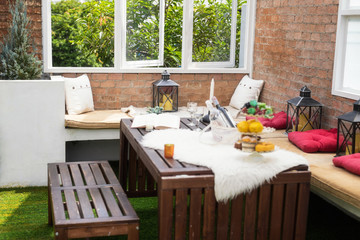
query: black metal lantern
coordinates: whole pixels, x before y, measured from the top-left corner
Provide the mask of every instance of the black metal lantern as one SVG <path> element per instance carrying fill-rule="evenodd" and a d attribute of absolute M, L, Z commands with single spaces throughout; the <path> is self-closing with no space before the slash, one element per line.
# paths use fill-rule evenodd
<path fill-rule="evenodd" d="M 163 107 L 163 111 L 166 112 L 173 112 L 178 110 L 178 92 L 179 84 L 170 79 L 170 75 L 166 70 L 162 73 L 162 77 L 161 80 L 160 80 L 153 82 L 153 107 L 160 106 L 158 107 Z"/>
<path fill-rule="evenodd" d="M 337 142 L 337 149 L 336 156 L 343 155 L 344 153 L 349 154 L 358 153 L 360 149 L 360 99 L 353 104 L 353 111 L 349 112 L 337 117 L 338 119 Z"/>
<path fill-rule="evenodd" d="M 287 114 L 286 129 L 286 133 L 293 131 L 304 131 L 312 129 L 317 129 L 321 128 L 321 124 L 322 110 L 323 104 L 311 98 L 311 93 L 310 89 L 305 86 L 300 89 L 300 96 L 294 98 L 287 101 Z"/>

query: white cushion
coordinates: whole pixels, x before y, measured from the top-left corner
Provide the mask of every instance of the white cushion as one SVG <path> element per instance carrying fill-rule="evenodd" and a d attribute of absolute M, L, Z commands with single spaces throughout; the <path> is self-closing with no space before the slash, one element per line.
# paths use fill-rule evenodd
<path fill-rule="evenodd" d="M 250 101 L 251 100 L 258 100 L 260 94 L 265 81 L 261 80 L 255 80 L 250 78 L 246 75 L 245 75 L 240 82 L 235 90 L 233 95 L 231 98 L 230 103 L 229 105 L 237 109 L 241 109 L 244 105 L 246 103 Z"/>
<path fill-rule="evenodd" d="M 85 74 L 75 78 L 69 78 L 63 77 L 65 85 L 65 94 L 66 108 L 69 115 L 75 115 L 80 114 L 86 112 L 94 111 L 94 107 L 93 98 L 90 82 L 88 76 Z"/>

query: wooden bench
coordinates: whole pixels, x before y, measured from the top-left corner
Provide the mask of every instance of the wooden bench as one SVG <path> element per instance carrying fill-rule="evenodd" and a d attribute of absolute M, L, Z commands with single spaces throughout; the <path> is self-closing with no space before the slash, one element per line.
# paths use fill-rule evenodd
<path fill-rule="evenodd" d="M 107 161 L 97 161 L 93 162 L 48 163 L 48 219 L 49 223 L 54 225 L 55 239 L 82 238 L 101 236 L 128 235 L 128 239 L 132 240 L 139 239 L 139 219 L 127 198 L 114 173 Z"/>

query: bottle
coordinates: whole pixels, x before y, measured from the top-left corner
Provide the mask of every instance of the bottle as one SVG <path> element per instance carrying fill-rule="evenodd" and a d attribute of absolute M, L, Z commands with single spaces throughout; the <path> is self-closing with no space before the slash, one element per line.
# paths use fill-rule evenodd
<path fill-rule="evenodd" d="M 216 124 L 214 125 L 226 127 L 227 126 L 226 121 L 225 122 L 222 118 L 219 110 L 215 108 L 210 100 L 208 100 L 205 102 L 208 109 L 208 114 L 207 116 L 209 123 Z"/>
<path fill-rule="evenodd" d="M 227 127 L 233 127 L 233 129 L 236 125 L 233 119 L 232 118 L 223 107 L 222 108 L 218 101 L 216 97 L 214 95 L 212 99 L 212 100 L 214 104 L 216 107 L 220 112 L 221 117 L 225 119 L 224 120 L 226 124 Z"/>

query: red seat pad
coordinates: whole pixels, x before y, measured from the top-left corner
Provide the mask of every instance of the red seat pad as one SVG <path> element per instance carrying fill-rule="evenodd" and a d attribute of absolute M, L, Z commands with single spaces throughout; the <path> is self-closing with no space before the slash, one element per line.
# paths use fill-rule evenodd
<path fill-rule="evenodd" d="M 337 167 L 341 167 L 355 174 L 360 175 L 360 153 L 354 153 L 356 154 L 352 154 L 338 157 L 333 158 L 333 164 Z"/>
<path fill-rule="evenodd" d="M 262 117 L 258 117 L 257 119 L 261 122 L 264 127 L 271 127 L 277 129 L 286 129 L 286 118 L 287 114 L 284 112 L 282 111 L 280 112 L 272 114 L 275 116 L 271 119 L 266 118 Z M 246 116 L 246 120 L 253 119 L 256 117 L 253 116 Z"/>
<path fill-rule="evenodd" d="M 322 152 L 336 152 L 337 144 L 337 130 L 338 129 L 334 128 L 329 130 L 321 129 L 316 129 L 310 130 L 303 132 L 290 132 L 288 135 L 288 139 L 295 145 L 303 151 L 307 153 Z"/>

